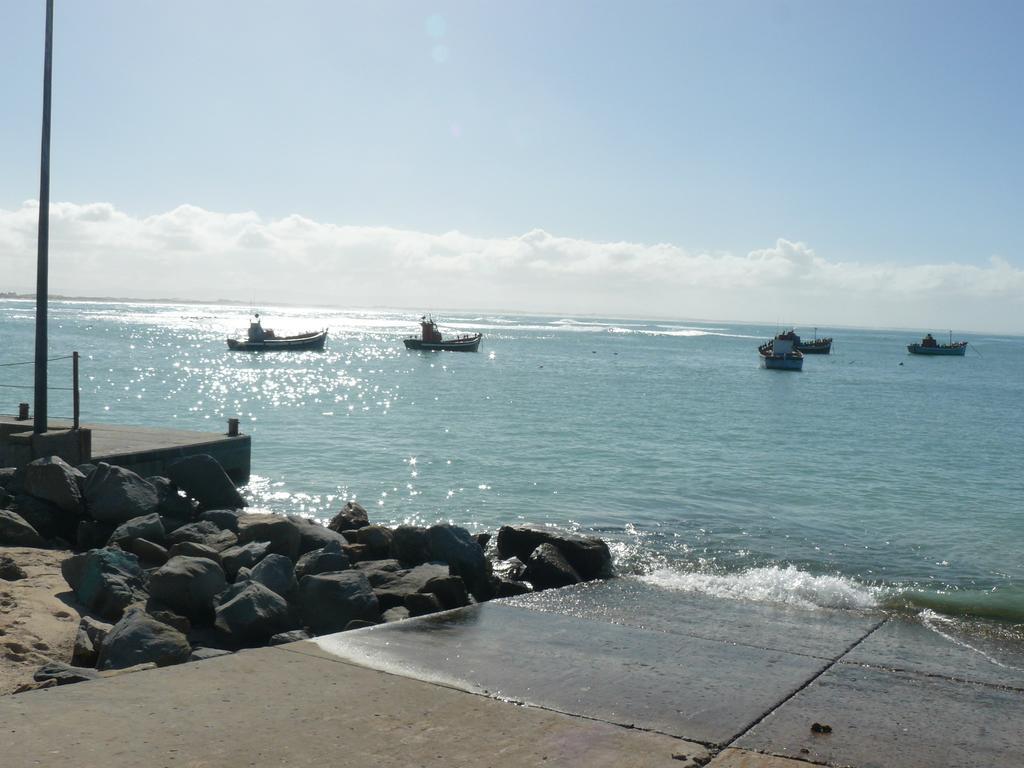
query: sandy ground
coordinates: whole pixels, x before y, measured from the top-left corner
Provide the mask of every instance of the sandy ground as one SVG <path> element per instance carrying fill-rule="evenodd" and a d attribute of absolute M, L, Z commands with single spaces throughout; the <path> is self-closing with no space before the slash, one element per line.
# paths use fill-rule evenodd
<path fill-rule="evenodd" d="M 38 667 L 51 660 L 69 662 L 80 618 L 80 607 L 73 602 L 73 596 L 60 571 L 60 563 L 72 553 L 65 551 L 0 546 L 0 553 L 12 557 L 27 574 L 27 578 L 16 581 L 0 580 L 0 695 L 10 694 L 23 684 L 32 682 L 32 676 Z"/>

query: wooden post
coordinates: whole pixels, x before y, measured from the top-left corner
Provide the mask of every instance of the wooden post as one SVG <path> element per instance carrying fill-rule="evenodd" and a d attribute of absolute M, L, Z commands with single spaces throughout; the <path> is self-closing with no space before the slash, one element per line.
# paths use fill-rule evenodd
<path fill-rule="evenodd" d="M 73 365 L 73 428 L 78 431 L 80 424 L 80 401 L 79 378 L 79 353 L 75 350 L 72 355 Z"/>
<path fill-rule="evenodd" d="M 47 403 L 47 367 L 48 345 L 47 331 L 48 299 L 48 231 L 51 99 L 53 0 L 47 0 L 45 37 L 43 110 L 41 152 L 37 267 L 35 347 L 34 416 L 33 433 L 46 433 L 48 424 Z"/>

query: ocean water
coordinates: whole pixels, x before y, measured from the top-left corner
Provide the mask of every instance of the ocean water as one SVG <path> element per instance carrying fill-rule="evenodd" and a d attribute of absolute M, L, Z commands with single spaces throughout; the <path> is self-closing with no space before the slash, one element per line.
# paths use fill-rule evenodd
<path fill-rule="evenodd" d="M 415 312 L 264 308 L 265 325 L 281 333 L 328 327 L 331 333 L 325 352 L 259 354 L 227 352 L 225 336 L 247 325 L 246 309 L 226 306 L 51 301 L 50 343 L 53 355 L 82 354 L 82 420 L 221 431 L 231 415 L 253 436 L 253 477 L 247 491 L 256 506 L 325 519 L 355 498 L 381 523 L 452 521 L 478 531 L 523 521 L 554 524 L 600 535 L 611 543 L 619 570 L 665 587 L 741 599 L 844 608 L 886 607 L 935 615 L 999 619 L 1001 632 L 1024 636 L 1024 337 L 957 334 L 971 343 L 966 358 L 921 358 L 905 352 L 926 331 L 820 329 L 836 339 L 832 356 L 808 356 L 802 373 L 761 370 L 755 349 L 777 329 L 749 324 L 451 313 L 438 316 L 442 330 L 483 332 L 479 354 L 407 352 L 399 340 L 417 330 Z M 0 300 L 0 364 L 32 359 L 34 303 Z M 31 366 L 0 367 L 0 413 L 31 397 Z M 51 386 L 70 385 L 69 360 L 51 363 Z M 51 415 L 71 414 L 70 392 L 51 392 Z"/>

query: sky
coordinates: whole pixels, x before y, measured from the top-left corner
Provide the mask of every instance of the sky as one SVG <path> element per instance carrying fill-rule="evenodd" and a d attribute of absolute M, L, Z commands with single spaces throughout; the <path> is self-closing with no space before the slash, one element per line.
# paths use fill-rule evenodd
<path fill-rule="evenodd" d="M 244 1 L 56 0 L 51 197 L 51 292 L 75 295 L 216 299 L 362 307 L 464 308 L 847 325 L 1024 332 L 1024 100 L 1020 99 L 1024 5 L 1018 2 L 532 2 Z M 0 291 L 34 290 L 44 0 L 0 1 Z"/>

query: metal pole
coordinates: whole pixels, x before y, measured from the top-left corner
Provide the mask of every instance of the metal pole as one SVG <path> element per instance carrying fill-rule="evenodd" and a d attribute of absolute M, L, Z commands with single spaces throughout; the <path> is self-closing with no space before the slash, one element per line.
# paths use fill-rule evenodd
<path fill-rule="evenodd" d="M 33 431 L 37 433 L 47 432 L 47 360 L 48 350 L 47 327 L 48 303 L 48 233 L 50 142 L 51 108 L 52 50 L 53 0 L 47 0 L 46 7 L 43 112 L 41 150 L 36 299 L 34 416 Z"/>
<path fill-rule="evenodd" d="M 72 357 L 73 361 L 73 428 L 78 431 L 80 424 L 80 401 L 79 378 L 79 353 L 75 350 Z"/>

